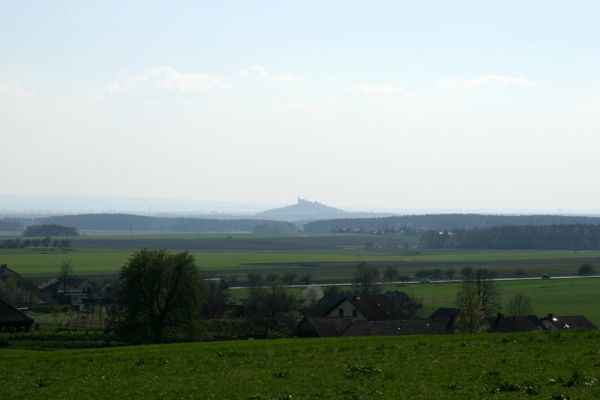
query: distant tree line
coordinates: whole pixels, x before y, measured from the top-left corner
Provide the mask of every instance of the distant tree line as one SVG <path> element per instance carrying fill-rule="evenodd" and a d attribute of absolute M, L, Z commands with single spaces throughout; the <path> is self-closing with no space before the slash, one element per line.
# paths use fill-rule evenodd
<path fill-rule="evenodd" d="M 434 230 L 438 231 L 449 230 L 484 229 L 499 226 L 519 226 L 526 225 L 531 226 L 567 224 L 600 225 L 600 218 L 577 216 L 538 215 L 520 215 L 516 216 L 498 215 L 464 214 L 430 214 L 428 215 L 412 215 L 378 218 L 337 219 L 333 220 L 323 220 L 311 222 L 304 225 L 304 231 L 311 233 L 329 233 L 333 232 L 348 233 L 370 233 L 375 232 L 385 234 L 410 234 L 415 231 Z"/>
<path fill-rule="evenodd" d="M 136 231 L 169 232 L 254 232 L 256 227 L 267 224 L 264 228 L 284 230 L 290 227 L 290 223 L 253 219 L 215 219 L 193 218 L 173 218 L 144 216 L 125 214 L 83 214 L 81 215 L 73 215 L 49 217 L 36 220 L 37 223 L 50 224 L 56 224 L 72 226 L 78 229 L 93 230 Z"/>
<path fill-rule="evenodd" d="M 0 219 L 0 231 L 19 231 L 23 228 L 23 224 L 21 220 L 14 218 L 4 218 Z"/>
<path fill-rule="evenodd" d="M 48 248 L 65 249 L 69 249 L 71 248 L 69 239 L 53 239 L 47 235 L 46 237 L 39 239 L 40 238 L 26 239 L 7 239 L 0 242 L 0 248 L 9 249 L 37 248 L 40 247 Z"/>
<path fill-rule="evenodd" d="M 427 248 L 486 249 L 576 249 L 581 250 L 600 249 L 600 225 L 569 225 L 525 226 L 505 226 L 486 229 L 458 230 L 450 232 L 427 231 L 421 234 L 421 246 Z"/>
<path fill-rule="evenodd" d="M 55 224 L 49 224 L 45 225 L 32 225 L 27 227 L 22 236 L 29 237 L 34 237 L 57 236 L 78 236 L 79 234 L 76 228 L 68 226 L 64 226 Z"/>
<path fill-rule="evenodd" d="M 293 233 L 298 231 L 298 228 L 294 224 L 289 222 L 270 221 L 268 222 L 260 223 L 254 227 L 253 232 L 256 233 L 264 233 L 268 234 L 273 233 Z"/>

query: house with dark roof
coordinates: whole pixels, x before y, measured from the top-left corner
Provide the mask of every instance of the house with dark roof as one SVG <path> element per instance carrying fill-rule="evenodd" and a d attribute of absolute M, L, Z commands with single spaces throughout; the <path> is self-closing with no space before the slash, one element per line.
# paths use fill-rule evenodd
<path fill-rule="evenodd" d="M 454 328 L 454 317 L 435 319 L 408 319 L 375 321 L 363 320 L 357 320 L 350 318 L 309 318 L 305 317 L 299 325 L 297 332 L 298 336 L 303 337 L 328 337 L 351 336 L 391 336 L 408 335 L 431 334 L 448 334 L 453 332 Z"/>
<path fill-rule="evenodd" d="M 18 280 L 21 279 L 21 275 L 15 271 L 10 268 L 9 268 L 7 264 L 3 264 L 1 265 L 0 266 L 0 282 L 13 278 Z"/>
<path fill-rule="evenodd" d="M 406 317 L 401 301 L 387 294 L 382 294 L 378 295 L 355 295 L 343 297 L 325 312 L 321 317 L 338 318 L 350 318 L 356 320 L 361 320 L 376 321 L 401 319 Z"/>
<path fill-rule="evenodd" d="M 56 300 L 60 297 L 62 302 L 71 303 L 78 301 L 87 296 L 94 290 L 94 285 L 86 278 L 68 277 L 65 283 L 60 278 L 53 278 L 46 282 L 38 286 L 39 292 L 41 296 L 45 301 L 50 302 Z"/>
<path fill-rule="evenodd" d="M 388 336 L 411 335 L 434 334 L 445 334 L 452 333 L 453 327 L 453 319 L 407 319 L 403 320 L 373 321 L 354 321 L 344 332 L 342 336 Z"/>
<path fill-rule="evenodd" d="M 543 330 L 543 327 L 539 318 L 533 315 L 521 316 L 509 316 L 499 313 L 494 317 L 486 318 L 489 332 L 522 332 Z"/>
<path fill-rule="evenodd" d="M 23 313 L 0 299 L 0 331 L 29 331 L 32 326 L 34 321 Z"/>
<path fill-rule="evenodd" d="M 344 333 L 353 322 L 353 320 L 349 318 L 319 318 L 305 317 L 298 326 L 297 331 L 297 335 L 301 337 L 339 337 Z"/>
<path fill-rule="evenodd" d="M 541 319 L 541 323 L 544 329 L 547 330 L 552 331 L 564 329 L 599 329 L 596 325 L 583 316 L 556 316 L 550 313 L 547 317 Z"/>
<path fill-rule="evenodd" d="M 460 310 L 456 308 L 442 307 L 441 307 L 437 309 L 430 315 L 429 319 L 445 318 L 449 318 L 452 316 L 456 317 L 458 314 Z"/>

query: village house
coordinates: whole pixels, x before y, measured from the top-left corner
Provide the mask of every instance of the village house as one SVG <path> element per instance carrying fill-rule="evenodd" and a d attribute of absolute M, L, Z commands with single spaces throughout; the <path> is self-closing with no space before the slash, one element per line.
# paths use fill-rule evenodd
<path fill-rule="evenodd" d="M 64 283 L 62 279 L 54 278 L 38 286 L 40 296 L 47 302 L 59 301 L 59 302 L 64 303 L 73 304 L 88 296 L 94 289 L 94 285 L 88 280 L 84 278 L 68 277 Z"/>
<path fill-rule="evenodd" d="M 356 320 L 366 320 L 371 321 L 392 320 L 406 318 L 405 306 L 411 301 L 409 296 L 402 292 L 389 292 L 389 293 L 377 295 L 355 295 L 343 297 L 325 312 L 321 317 L 338 318 L 350 318 Z"/>

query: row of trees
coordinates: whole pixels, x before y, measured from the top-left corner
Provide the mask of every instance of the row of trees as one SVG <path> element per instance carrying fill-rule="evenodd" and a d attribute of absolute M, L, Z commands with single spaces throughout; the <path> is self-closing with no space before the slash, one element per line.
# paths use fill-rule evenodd
<path fill-rule="evenodd" d="M 259 273 L 253 272 L 247 274 L 246 279 L 246 284 L 250 287 L 258 287 L 267 285 L 280 284 L 291 285 L 295 284 L 310 285 L 312 282 L 312 277 L 309 273 L 303 274 L 299 274 L 289 271 L 282 275 L 272 272 L 264 276 Z M 228 278 L 231 284 L 237 283 L 237 278 L 232 279 Z"/>
<path fill-rule="evenodd" d="M 79 234 L 76 228 L 70 226 L 66 226 L 54 224 L 44 224 L 42 225 L 31 225 L 27 227 L 23 233 L 23 236 L 28 237 L 60 236 L 78 236 Z"/>
<path fill-rule="evenodd" d="M 121 270 L 118 300 L 121 310 L 117 318 L 117 328 L 128 340 L 136 342 L 148 341 L 163 342 L 167 337 L 182 339 L 193 338 L 198 324 L 203 320 L 217 317 L 226 312 L 231 306 L 231 299 L 225 283 L 219 280 L 213 281 L 205 280 L 196 266 L 194 258 L 189 252 L 169 253 L 165 251 L 143 250 L 134 254 Z M 267 288 L 252 287 L 247 297 L 243 302 L 243 314 L 251 322 L 253 331 L 266 336 L 288 335 L 297 319 L 295 298 L 279 285 L 275 284 Z"/>
<path fill-rule="evenodd" d="M 11 249 L 33 248 L 43 247 L 47 248 L 68 249 L 72 248 L 68 239 L 53 239 L 48 236 L 41 239 L 36 238 L 34 239 L 7 239 L 0 242 L 0 248 Z"/>

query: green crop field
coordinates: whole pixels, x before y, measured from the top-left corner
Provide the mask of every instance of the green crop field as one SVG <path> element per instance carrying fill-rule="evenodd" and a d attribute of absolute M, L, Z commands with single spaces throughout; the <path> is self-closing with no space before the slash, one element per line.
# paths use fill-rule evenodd
<path fill-rule="evenodd" d="M 272 399 L 589 399 L 600 398 L 600 332 L 566 332 L 556 333 L 538 332 L 527 334 L 501 334 L 346 338 L 326 339 L 299 339 L 178 344 L 80 350 L 61 350 L 46 352 L 27 350 L 0 350 L 0 373 L 3 383 L 0 387 L 0 399 L 28 399 Z"/>
<path fill-rule="evenodd" d="M 340 249 L 333 248 L 322 250 L 191 250 L 201 268 L 211 273 L 221 275 L 244 275 L 251 271 L 263 273 L 292 271 L 298 273 L 310 273 L 314 279 L 325 281 L 337 281 L 349 279 L 356 264 L 361 261 L 367 261 L 382 269 L 389 265 L 398 266 L 400 273 L 412 275 L 418 270 L 439 268 L 444 269 L 450 268 L 459 269 L 465 266 L 490 268 L 496 270 L 500 276 L 512 276 L 517 268 L 523 269 L 529 276 L 538 276 L 544 273 L 556 275 L 568 275 L 576 273 L 578 267 L 585 262 L 599 263 L 600 251 L 453 251 L 449 252 L 431 251 L 407 252 L 372 251 L 365 249 Z M 90 249 L 81 247 L 69 252 L 27 249 L 19 250 L 0 249 L 0 262 L 8 264 L 18 272 L 26 276 L 47 276 L 56 274 L 62 261 L 66 259 L 72 260 L 76 273 L 80 275 L 115 275 L 130 255 L 144 246 L 118 249 L 108 248 L 98 248 Z M 161 246 L 145 247 L 170 249 L 167 241 Z"/>

